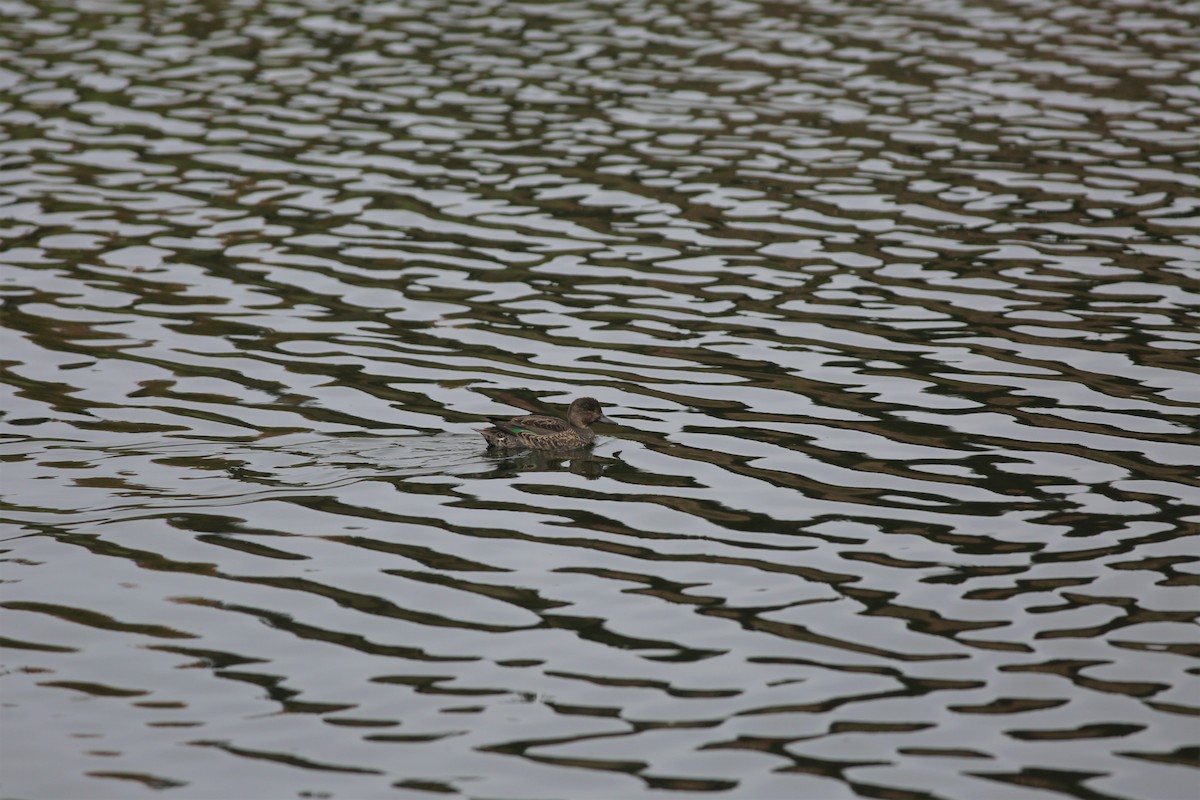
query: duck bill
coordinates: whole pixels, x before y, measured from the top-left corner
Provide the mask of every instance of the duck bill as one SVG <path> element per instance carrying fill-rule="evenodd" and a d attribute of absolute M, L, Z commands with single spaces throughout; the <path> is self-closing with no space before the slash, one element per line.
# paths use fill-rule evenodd
<path fill-rule="evenodd" d="M 595 421 L 608 424 L 618 424 L 606 416 L 602 414 Z"/>

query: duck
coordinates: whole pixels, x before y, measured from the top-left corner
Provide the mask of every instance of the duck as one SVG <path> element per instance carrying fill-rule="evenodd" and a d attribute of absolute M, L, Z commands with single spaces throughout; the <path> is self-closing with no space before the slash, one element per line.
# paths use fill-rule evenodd
<path fill-rule="evenodd" d="M 487 417 L 493 427 L 477 430 L 487 442 L 489 448 L 505 449 L 560 450 L 584 447 L 593 443 L 596 434 L 589 427 L 596 422 L 615 424 L 605 416 L 598 401 L 590 397 L 583 397 L 574 400 L 568 408 L 566 421 L 556 417 L 541 415 L 529 415 L 510 418 Z"/>

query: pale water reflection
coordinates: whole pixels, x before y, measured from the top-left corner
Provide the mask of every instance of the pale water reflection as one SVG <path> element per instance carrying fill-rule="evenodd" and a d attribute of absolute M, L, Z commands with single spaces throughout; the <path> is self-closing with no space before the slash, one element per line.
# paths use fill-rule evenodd
<path fill-rule="evenodd" d="M 1200 342 L 1200 42 L 1193 5 L 1168 2 L 615 2 L 0 1 L 1 474 L 4 494 L 0 796 L 17 798 L 304 797 L 637 798 L 641 797 L 1190 800 L 1197 782 Z M 568 453 L 489 453 L 476 432 L 488 415 L 553 412 L 587 393 L 613 418 L 591 450 Z"/>

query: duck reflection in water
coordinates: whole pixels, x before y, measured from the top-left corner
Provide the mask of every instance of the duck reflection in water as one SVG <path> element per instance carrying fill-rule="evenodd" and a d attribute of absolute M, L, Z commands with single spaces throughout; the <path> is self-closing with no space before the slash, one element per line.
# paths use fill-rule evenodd
<path fill-rule="evenodd" d="M 619 456 L 601 456 L 588 449 L 578 449 L 570 451 L 528 450 L 507 449 L 503 450 L 489 449 L 487 453 L 491 468 L 478 477 L 507 478 L 526 473 L 568 472 L 590 480 L 600 478 L 613 468 L 622 468 L 622 462 Z"/>
<path fill-rule="evenodd" d="M 598 401 L 593 398 L 587 397 L 574 400 L 569 407 L 565 421 L 556 417 L 537 415 L 530 415 L 511 418 L 488 417 L 493 427 L 478 430 L 491 448 L 513 450 L 537 450 L 550 451 L 569 450 L 588 446 L 594 442 L 595 435 L 590 426 L 596 422 L 615 424 L 605 416 Z"/>

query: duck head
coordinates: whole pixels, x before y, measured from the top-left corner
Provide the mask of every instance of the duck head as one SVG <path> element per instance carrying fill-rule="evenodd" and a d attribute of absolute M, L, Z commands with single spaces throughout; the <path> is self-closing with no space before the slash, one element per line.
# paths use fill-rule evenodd
<path fill-rule="evenodd" d="M 570 424 L 576 427 L 589 427 L 596 422 L 616 424 L 604 415 L 601 406 L 595 398 L 585 397 L 573 400 L 566 415 Z"/>

